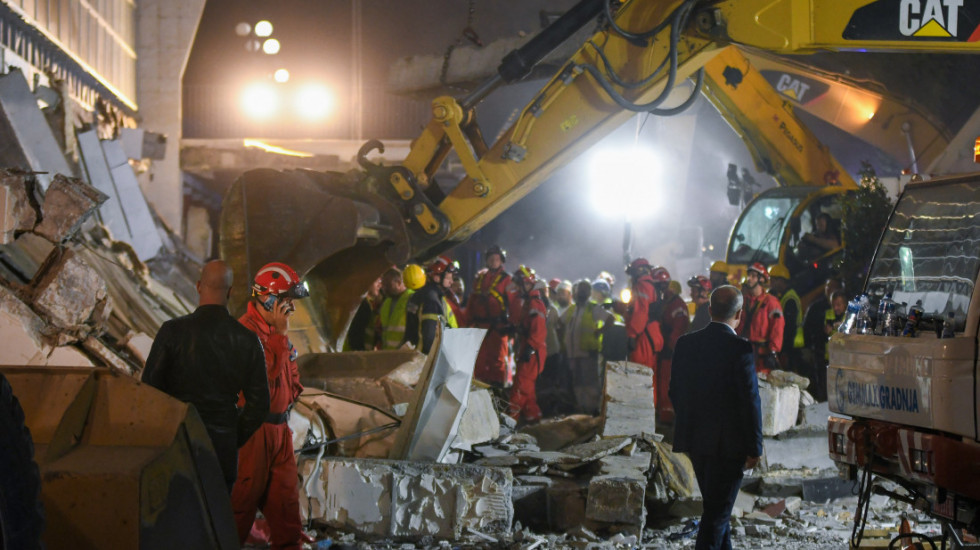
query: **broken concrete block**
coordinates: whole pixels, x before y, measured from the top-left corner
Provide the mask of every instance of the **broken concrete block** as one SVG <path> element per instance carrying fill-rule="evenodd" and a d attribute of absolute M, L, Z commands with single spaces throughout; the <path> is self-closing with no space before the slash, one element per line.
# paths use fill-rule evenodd
<path fill-rule="evenodd" d="M 42 217 L 41 223 L 34 229 L 35 233 L 44 237 L 54 243 L 62 243 L 74 234 L 84 221 L 90 215 L 97 209 L 99 205 L 107 200 L 108 196 L 77 178 L 69 178 L 57 173 L 45 193 L 44 201 L 41 207 Z"/>
<path fill-rule="evenodd" d="M 7 170 L 0 170 L 0 244 L 8 244 L 14 241 L 16 233 L 32 230 L 36 222 L 37 215 L 28 198 L 28 187 L 25 176 L 14 173 Z"/>
<path fill-rule="evenodd" d="M 632 439 L 625 437 L 602 439 L 595 441 L 583 443 L 564 448 L 562 452 L 566 454 L 573 455 L 579 459 L 579 464 L 583 464 L 595 461 L 618 452 L 631 443 Z"/>
<path fill-rule="evenodd" d="M 792 428 L 796 423 L 799 411 L 800 388 L 792 384 L 782 387 L 778 387 L 765 381 L 760 380 L 759 385 L 762 413 L 762 432 L 764 436 L 773 436 Z"/>
<path fill-rule="evenodd" d="M 577 480 L 556 479 L 554 483 L 547 488 L 547 515 L 549 528 L 556 531 L 566 531 L 577 526 L 583 525 L 586 521 L 586 511 L 588 484 Z"/>
<path fill-rule="evenodd" d="M 640 526 L 641 530 L 645 522 L 645 499 L 646 479 L 605 475 L 593 477 L 589 483 L 586 513 L 587 518 L 596 521 Z"/>
<path fill-rule="evenodd" d="M 602 457 L 599 461 L 600 466 L 599 471 L 599 475 L 613 475 L 621 477 L 646 478 L 646 472 L 651 468 L 652 454 L 647 452 L 637 452 L 632 455 L 614 455 Z"/>
<path fill-rule="evenodd" d="M 798 374 L 792 372 L 780 370 L 772 370 L 765 376 L 765 380 L 774 386 L 779 387 L 786 387 L 790 385 L 795 385 L 801 390 L 806 390 L 810 383 L 809 379 Z"/>
<path fill-rule="evenodd" d="M 492 398 L 488 390 L 482 389 L 470 390 L 466 407 L 461 417 L 456 437 L 451 447 L 458 449 L 469 450 L 475 445 L 496 439 L 500 436 L 500 426 L 496 411 L 494 407 Z"/>
<path fill-rule="evenodd" d="M 741 517 L 753 511 L 756 503 L 757 497 L 749 493 L 739 490 L 733 509 L 733 516 L 737 517 Z"/>
<path fill-rule="evenodd" d="M 802 424 L 807 427 L 812 427 L 827 430 L 828 420 L 830 416 L 829 406 L 829 402 L 822 402 L 820 403 L 815 403 L 803 408 L 803 415 Z"/>
<path fill-rule="evenodd" d="M 655 433 L 655 413 L 652 372 L 648 367 L 636 363 L 624 362 L 611 362 L 606 365 L 605 386 L 605 396 L 603 408 L 603 422 L 601 433 L 602 437 L 625 436 L 639 436 L 645 433 Z"/>
<path fill-rule="evenodd" d="M 0 333 L 3 339 L 3 344 L 0 348 L 0 364 L 13 365 L 36 365 L 43 364 L 51 349 L 44 337 L 45 323 L 40 317 L 8 289 L 0 286 Z"/>
<path fill-rule="evenodd" d="M 495 538 L 509 534 L 513 516 L 512 492 L 513 478 L 511 470 L 470 465 L 457 465 L 401 461 L 324 458 L 321 479 L 324 485 L 326 506 L 321 516 L 315 518 L 334 528 L 353 532 L 369 539 L 388 538 L 403 540 L 416 540 L 426 537 L 448 540 L 458 540 L 476 532 Z"/>
<path fill-rule="evenodd" d="M 77 331 L 89 319 L 99 302 L 107 299 L 107 287 L 104 279 L 71 249 L 63 249 L 52 254 L 60 254 L 48 259 L 34 284 L 33 305 L 36 311 L 57 328 Z"/>
<path fill-rule="evenodd" d="M 585 415 L 571 415 L 562 418 L 541 420 L 541 422 L 523 427 L 520 432 L 533 436 L 541 450 L 550 451 L 558 450 L 568 446 L 592 440 L 598 431 L 601 423 L 601 418 Z"/>
<path fill-rule="evenodd" d="M 853 494 L 855 482 L 837 477 L 831 477 L 820 479 L 807 479 L 802 481 L 802 499 L 812 502 L 822 502 L 832 499 L 850 496 Z"/>
<path fill-rule="evenodd" d="M 801 508 L 802 504 L 802 499 L 797 496 L 791 496 L 784 499 L 785 505 L 785 509 L 786 513 L 790 514 L 794 514 L 798 512 Z"/>

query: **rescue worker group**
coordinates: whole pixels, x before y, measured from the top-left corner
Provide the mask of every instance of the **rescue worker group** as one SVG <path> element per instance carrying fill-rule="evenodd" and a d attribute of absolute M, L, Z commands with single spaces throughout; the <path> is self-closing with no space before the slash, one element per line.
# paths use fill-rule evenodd
<path fill-rule="evenodd" d="M 546 280 L 525 264 L 510 273 L 505 269 L 506 251 L 494 244 L 484 252 L 485 267 L 476 274 L 470 293 L 466 295 L 458 263 L 443 255 L 424 267 L 411 263 L 403 269 L 392 267 L 378 279 L 362 301 L 348 331 L 344 350 L 355 351 L 413 348 L 428 354 L 440 326 L 444 329 L 467 327 L 487 329 L 474 369 L 474 377 L 492 388 L 507 405 L 508 413 L 520 424 L 535 423 L 545 418 L 569 414 L 600 414 L 605 363 L 628 360 L 651 368 L 658 422 L 671 423 L 673 411 L 668 394 L 673 349 L 681 335 L 703 328 L 710 322 L 708 303 L 711 289 L 740 282 L 744 295 L 745 317 L 737 332 L 753 344 L 757 373 L 778 369 L 789 370 L 811 379 L 811 388 L 826 387 L 826 342 L 844 314 L 831 305 L 841 288 L 837 279 L 827 280 L 826 294 L 806 311 L 808 322 L 818 327 L 807 336 L 800 297 L 790 286 L 790 275 L 786 266 L 754 263 L 747 267 L 744 281 L 732 281 L 726 263 L 715 261 L 707 275 L 695 274 L 687 280 L 690 304 L 682 297 L 682 287 L 667 271 L 643 258 L 634 259 L 625 270 L 630 282 L 627 301 L 611 295 L 615 277 L 604 271 L 593 281 Z"/>
<path fill-rule="evenodd" d="M 687 281 L 692 305 L 683 301 L 681 285 L 665 270 L 640 257 L 629 264 L 630 294 L 621 301 L 611 296 L 615 277 L 603 271 L 594 281 L 545 280 L 525 264 L 510 274 L 505 270 L 506 252 L 492 245 L 484 252 L 485 267 L 476 274 L 471 293 L 466 297 L 458 263 L 443 255 L 424 267 L 414 264 L 387 270 L 364 296 L 349 327 L 344 350 L 414 349 L 428 354 L 441 330 L 469 327 L 487 329 L 474 368 L 474 378 L 490 386 L 518 424 L 532 424 L 546 417 L 570 414 L 600 415 L 606 362 L 628 360 L 650 368 L 658 423 L 672 424 L 673 412 L 668 395 L 673 349 L 682 334 L 707 327 L 710 290 L 731 283 L 728 267 L 720 261 L 712 265 L 708 277 L 697 273 Z M 227 310 L 233 279 L 231 267 L 219 259 L 205 264 L 198 284 L 199 306 L 193 313 L 164 322 L 154 341 L 141 380 L 196 407 L 214 446 L 231 497 L 240 543 L 256 538 L 270 540 L 274 548 L 296 548 L 310 540 L 302 530 L 299 513 L 296 462 L 287 420 L 289 409 L 303 391 L 296 363 L 296 352 L 287 335 L 295 301 L 310 296 L 298 272 L 282 262 L 264 265 L 253 278 L 246 313 L 236 321 Z M 813 388 L 826 388 L 826 340 L 845 313 L 840 283 L 828 279 L 824 298 L 810 306 L 804 320 L 799 296 L 789 287 L 789 271 L 783 266 L 749 265 L 743 285 L 745 313 L 738 332 L 753 344 L 759 374 L 778 368 L 795 371 L 814 380 Z M 254 521 L 260 508 L 265 522 Z"/>

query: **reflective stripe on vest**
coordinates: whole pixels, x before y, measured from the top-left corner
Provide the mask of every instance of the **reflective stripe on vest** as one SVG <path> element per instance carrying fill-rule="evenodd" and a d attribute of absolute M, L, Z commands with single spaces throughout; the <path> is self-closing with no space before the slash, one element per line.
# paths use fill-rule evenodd
<path fill-rule="evenodd" d="M 409 300 L 414 293 L 413 290 L 407 289 L 400 295 L 395 303 L 394 308 L 392 305 L 393 300 L 389 297 L 385 299 L 382 305 L 380 314 L 382 326 L 382 349 L 397 349 L 401 344 L 404 339 L 407 311 L 407 307 Z"/>
<path fill-rule="evenodd" d="M 786 304 L 790 301 L 795 302 L 797 308 L 796 331 L 793 342 L 793 347 L 799 349 L 805 346 L 803 327 L 803 317 L 801 301 L 795 290 L 789 289 L 780 300 L 780 306 L 785 314 Z"/>

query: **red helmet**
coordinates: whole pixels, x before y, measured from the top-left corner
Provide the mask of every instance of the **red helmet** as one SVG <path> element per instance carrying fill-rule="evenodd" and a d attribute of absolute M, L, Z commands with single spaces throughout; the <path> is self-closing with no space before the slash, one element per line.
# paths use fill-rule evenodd
<path fill-rule="evenodd" d="M 706 276 L 700 275 L 695 275 L 690 278 L 687 283 L 689 287 L 694 288 L 700 288 L 709 293 L 712 289 L 712 285 L 710 281 Z"/>
<path fill-rule="evenodd" d="M 253 295 L 273 295 L 279 297 L 298 299 L 308 297 L 309 292 L 297 273 L 289 266 L 283 263 L 274 262 L 265 265 L 256 274 L 252 287 Z"/>
<path fill-rule="evenodd" d="M 516 281 L 526 280 L 534 283 L 537 279 L 536 272 L 531 268 L 525 265 L 520 265 L 513 275 L 513 279 Z"/>
<path fill-rule="evenodd" d="M 626 269 L 626 273 L 630 275 L 638 275 L 642 269 L 650 270 L 651 265 L 647 259 L 643 258 L 638 258 L 633 260 Z"/>
<path fill-rule="evenodd" d="M 763 263 L 759 262 L 754 262 L 747 267 L 747 272 L 755 272 L 759 274 L 761 280 L 765 281 L 764 282 L 769 280 L 769 275 L 768 271 L 766 267 Z"/>
<path fill-rule="evenodd" d="M 439 257 L 427 266 L 426 271 L 428 275 L 441 275 L 447 272 L 456 273 L 459 267 L 458 263 L 454 262 L 444 255 Z"/>
<path fill-rule="evenodd" d="M 669 283 L 671 279 L 669 272 L 663 266 L 658 266 L 652 270 L 651 275 L 655 283 Z"/>
<path fill-rule="evenodd" d="M 561 283 L 561 279 L 557 278 L 552 278 L 549 282 L 548 284 L 549 288 L 553 293 Z"/>

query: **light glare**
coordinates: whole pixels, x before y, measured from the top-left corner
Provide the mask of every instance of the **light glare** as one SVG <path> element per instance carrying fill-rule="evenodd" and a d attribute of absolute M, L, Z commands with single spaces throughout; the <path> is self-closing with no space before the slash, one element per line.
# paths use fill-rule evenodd
<path fill-rule="evenodd" d="M 279 105 L 279 98 L 277 92 L 271 85 L 263 83 L 250 84 L 244 90 L 241 97 L 241 105 L 244 112 L 249 116 L 256 119 L 265 119 L 270 117 L 278 111 Z"/>
<path fill-rule="evenodd" d="M 279 83 L 285 83 L 289 81 L 290 75 L 289 71 L 285 69 L 279 69 L 275 71 L 273 76 L 275 81 Z"/>
<path fill-rule="evenodd" d="M 277 54 L 280 50 L 280 44 L 278 40 L 270 38 L 265 41 L 262 45 L 262 48 L 265 54 L 273 55 Z"/>
<path fill-rule="evenodd" d="M 299 114 L 305 118 L 312 120 L 319 120 L 325 118 L 333 110 L 334 104 L 334 99 L 330 90 L 325 86 L 318 84 L 308 84 L 300 88 L 296 96 L 296 109 Z"/>
<path fill-rule="evenodd" d="M 273 31 L 272 23 L 266 20 L 263 20 L 256 23 L 254 29 L 255 35 L 259 37 L 267 37 L 271 35 Z"/>
<path fill-rule="evenodd" d="M 636 219 L 656 214 L 651 206 L 661 204 L 662 198 L 660 191 L 662 170 L 659 156 L 652 150 L 642 146 L 634 146 L 629 148 L 597 150 L 592 156 L 589 168 L 591 187 L 591 199 L 594 205 L 600 212 L 613 217 Z"/>

